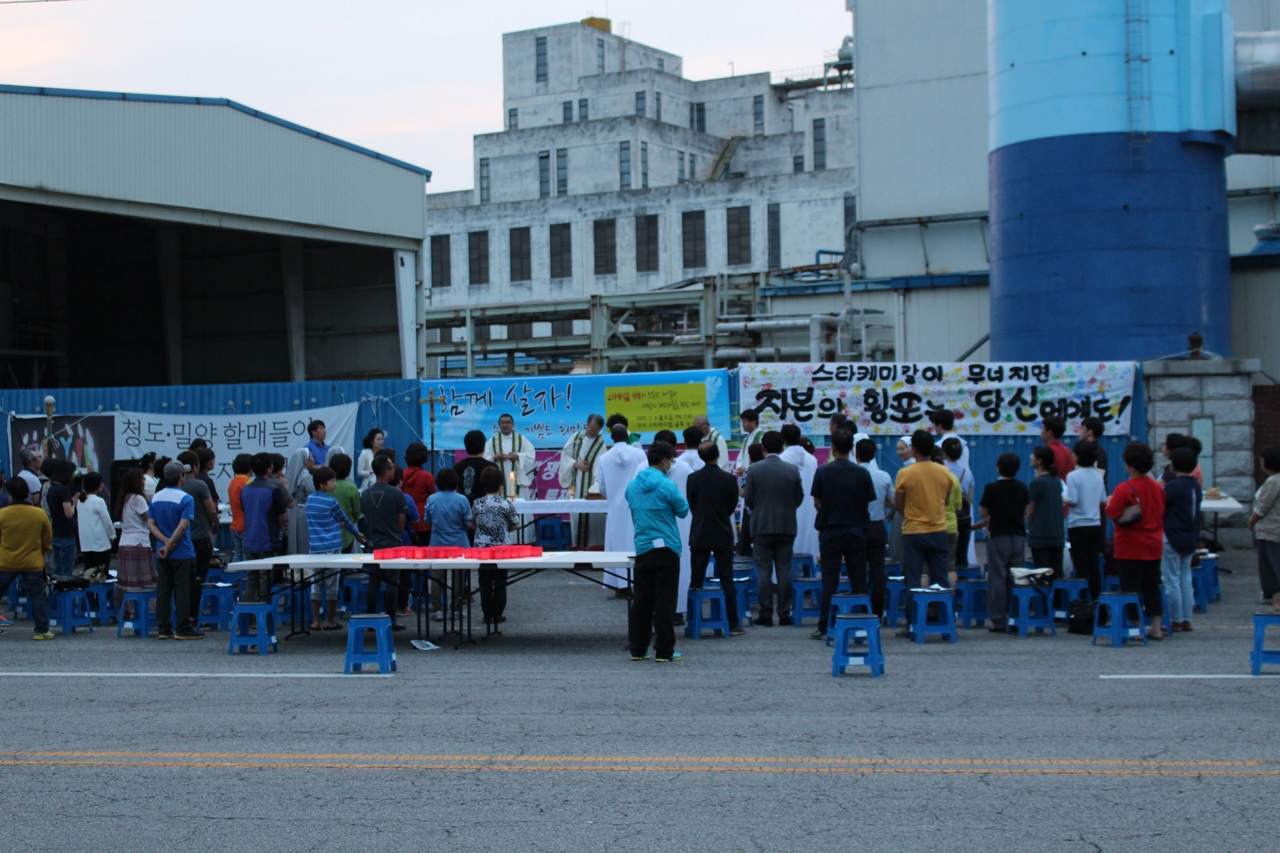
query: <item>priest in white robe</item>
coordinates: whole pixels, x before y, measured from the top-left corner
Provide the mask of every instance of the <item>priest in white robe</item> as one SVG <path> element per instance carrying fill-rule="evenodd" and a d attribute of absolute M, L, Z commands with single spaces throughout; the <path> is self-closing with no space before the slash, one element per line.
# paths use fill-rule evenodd
<path fill-rule="evenodd" d="M 585 428 L 572 435 L 562 450 L 559 465 L 559 481 L 565 497 L 572 499 L 587 499 L 593 491 L 596 459 L 607 450 L 602 430 L 605 421 L 599 414 L 589 414 Z M 570 515 L 571 541 L 575 548 L 584 548 L 604 545 L 605 513 L 575 513 Z"/>
<path fill-rule="evenodd" d="M 635 553 L 635 531 L 630 508 L 625 495 L 626 489 L 638 472 L 648 466 L 646 452 L 628 444 L 629 432 L 626 426 L 617 423 L 611 431 L 612 446 L 597 457 L 596 464 L 595 485 L 608 502 L 604 540 L 604 551 Z M 604 585 L 624 593 L 630 586 L 630 569 L 604 574 Z M 616 577 L 624 573 L 626 577 Z"/>
<path fill-rule="evenodd" d="M 536 447 L 529 437 L 515 431 L 513 417 L 509 414 L 502 414 L 498 420 L 499 431 L 486 443 L 484 458 L 500 466 L 503 476 L 505 495 L 528 499 L 535 497 L 533 486 L 536 469 Z"/>

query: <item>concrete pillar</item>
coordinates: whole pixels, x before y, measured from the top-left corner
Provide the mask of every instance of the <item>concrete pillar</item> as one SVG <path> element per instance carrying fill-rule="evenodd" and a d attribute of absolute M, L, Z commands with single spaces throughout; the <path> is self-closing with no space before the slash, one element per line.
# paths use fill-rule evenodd
<path fill-rule="evenodd" d="M 183 345 L 180 230 L 176 224 L 161 224 L 156 226 L 157 250 L 162 316 L 162 326 L 165 344 L 167 378 L 170 384 L 183 384 Z"/>
<path fill-rule="evenodd" d="M 284 303 L 290 370 L 290 381 L 301 382 L 306 380 L 305 278 L 303 244 L 301 239 L 293 237 L 281 237 L 281 248 Z"/>

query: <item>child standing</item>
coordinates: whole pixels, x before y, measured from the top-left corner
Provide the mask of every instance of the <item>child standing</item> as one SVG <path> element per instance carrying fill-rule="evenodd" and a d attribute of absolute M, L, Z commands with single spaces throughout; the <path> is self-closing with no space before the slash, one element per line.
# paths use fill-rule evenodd
<path fill-rule="evenodd" d="M 500 468 L 490 467 L 480 471 L 478 487 L 483 496 L 476 501 L 473 507 L 476 547 L 502 546 L 508 543 L 508 532 L 517 529 L 516 515 L 512 503 L 503 496 L 503 478 Z M 505 620 L 504 612 L 507 598 L 505 573 L 502 569 L 482 568 L 479 572 L 480 599 L 485 625 L 494 627 Z"/>
<path fill-rule="evenodd" d="M 998 481 L 986 484 L 979 504 L 981 520 L 972 527 L 976 529 L 988 528 L 987 558 L 988 562 L 988 601 L 991 626 L 988 630 L 997 633 L 1006 632 L 1008 604 L 1012 582 L 1009 569 L 1022 563 L 1025 557 L 1026 540 L 1025 531 L 1026 510 L 1030 500 L 1027 486 L 1017 476 L 1020 466 L 1018 454 L 1005 451 L 997 460 Z"/>
<path fill-rule="evenodd" d="M 330 494 L 339 504 L 349 519 L 358 524 L 361 516 L 360 497 L 360 490 L 350 479 L 353 462 L 350 456 L 333 448 L 328 460 L 328 466 L 334 471 L 336 486 Z M 343 553 L 353 553 L 353 546 L 357 542 L 356 537 L 344 529 L 342 533 L 342 544 L 341 549 Z"/>
<path fill-rule="evenodd" d="M 1165 482 L 1164 540 L 1161 572 L 1163 584 L 1168 594 L 1172 632 L 1191 631 L 1190 617 L 1194 606 L 1191 572 L 1191 561 L 1199 540 L 1201 488 L 1194 476 L 1197 460 L 1194 451 L 1187 446 L 1172 450 L 1169 461 L 1175 477 Z"/>
<path fill-rule="evenodd" d="M 311 554 L 339 554 L 342 542 L 342 531 L 346 531 L 362 543 L 364 538 L 333 496 L 337 483 L 335 472 L 327 466 L 319 466 L 310 473 L 315 490 L 304 505 Z M 311 591 L 312 620 L 310 630 L 321 630 L 320 616 L 322 601 L 328 601 L 328 621 L 322 630 L 336 630 L 341 627 L 336 621 L 339 571 L 321 571 L 322 577 L 318 583 L 313 583 Z M 313 577 L 317 570 L 310 570 Z"/>
<path fill-rule="evenodd" d="M 1035 476 L 1028 487 L 1030 502 L 1026 511 L 1029 524 L 1028 539 L 1035 568 L 1052 568 L 1054 580 L 1063 578 L 1063 551 L 1065 543 L 1063 504 L 1063 482 L 1059 477 L 1054 450 L 1047 446 L 1039 446 L 1033 449 L 1031 463 Z"/>
<path fill-rule="evenodd" d="M 82 491 L 79 496 L 80 503 L 78 532 L 79 546 L 84 558 L 84 576 L 92 582 L 100 582 L 106 579 L 110 562 L 112 542 L 115 538 L 115 528 L 105 501 L 100 495 L 103 484 L 103 478 L 100 472 L 89 472 L 82 480 Z"/>

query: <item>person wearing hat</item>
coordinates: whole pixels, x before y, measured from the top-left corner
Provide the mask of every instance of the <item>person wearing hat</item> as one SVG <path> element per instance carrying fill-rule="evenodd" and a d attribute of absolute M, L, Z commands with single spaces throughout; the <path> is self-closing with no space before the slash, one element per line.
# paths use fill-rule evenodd
<path fill-rule="evenodd" d="M 189 533 L 196 511 L 194 500 L 182 487 L 190 466 L 175 460 L 167 463 L 163 469 L 163 487 L 153 498 L 148 517 L 148 527 L 156 541 L 157 583 L 156 613 L 160 639 L 196 640 L 205 638 L 197 629 L 191 613 L 191 584 L 197 556 Z M 176 605 L 176 615 L 170 611 Z"/>

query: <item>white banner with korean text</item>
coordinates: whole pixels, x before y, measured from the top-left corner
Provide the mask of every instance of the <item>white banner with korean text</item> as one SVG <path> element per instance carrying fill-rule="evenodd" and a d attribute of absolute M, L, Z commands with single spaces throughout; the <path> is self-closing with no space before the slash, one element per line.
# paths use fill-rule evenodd
<path fill-rule="evenodd" d="M 947 409 L 955 413 L 955 431 L 967 435 L 1017 435 L 1037 432 L 1044 417 L 1062 416 L 1072 432 L 1085 417 L 1098 417 L 1105 423 L 1107 435 L 1129 434 L 1137 365 L 1133 362 L 934 363 L 865 363 L 751 363 L 739 365 L 740 407 L 760 410 L 760 426 L 771 430 L 788 423 L 797 424 L 805 434 L 827 434 L 829 417 L 842 412 L 855 421 L 858 431 L 878 435 L 901 435 L 930 426 L 929 413 Z"/>

